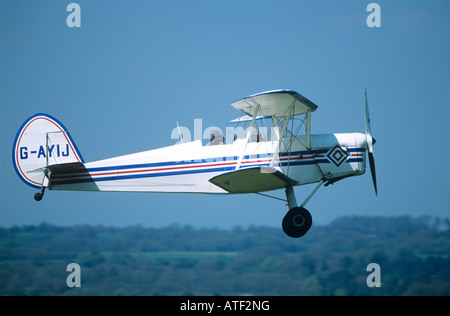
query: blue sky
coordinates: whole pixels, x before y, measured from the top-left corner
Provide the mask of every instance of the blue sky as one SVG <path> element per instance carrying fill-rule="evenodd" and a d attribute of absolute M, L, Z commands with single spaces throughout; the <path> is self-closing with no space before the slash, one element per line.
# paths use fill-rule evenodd
<path fill-rule="evenodd" d="M 312 133 L 364 132 L 364 86 L 368 87 L 373 136 L 377 139 L 375 150 L 379 195 L 375 197 L 369 175 L 344 180 L 326 188 L 321 188 L 307 205 L 316 224 L 325 224 L 342 215 L 420 215 L 449 217 L 448 158 L 450 154 L 447 138 L 450 97 L 450 22 L 448 18 L 450 3 L 446 0 L 418 1 L 377 1 L 381 8 L 381 28 L 369 28 L 366 24 L 368 1 L 355 0 L 335 1 L 234 1 L 77 1 L 81 8 L 81 28 L 69 28 L 66 23 L 68 1 L 40 1 L 0 0 L 0 157 L 1 187 L 0 226 L 48 223 L 63 225 L 83 224 L 123 226 L 140 224 L 146 227 L 163 227 L 175 223 L 197 227 L 265 225 L 279 227 L 287 208 L 282 202 L 253 195 L 220 196 L 212 195 L 62 192 L 50 191 L 39 204 L 32 199 L 36 190 L 26 186 L 17 176 L 11 163 L 11 148 L 18 129 L 25 119 L 38 112 L 50 113 L 67 127 L 87 162 L 175 144 L 170 135 L 177 122 L 193 130 L 195 118 L 201 118 L 204 126 L 226 127 L 225 123 L 240 115 L 229 104 L 237 99 L 261 91 L 284 88 L 296 90 L 320 106 L 312 116 Z M 300 202 L 314 186 L 305 186 L 294 189 Z M 281 191 L 274 194 L 283 198 Z"/>

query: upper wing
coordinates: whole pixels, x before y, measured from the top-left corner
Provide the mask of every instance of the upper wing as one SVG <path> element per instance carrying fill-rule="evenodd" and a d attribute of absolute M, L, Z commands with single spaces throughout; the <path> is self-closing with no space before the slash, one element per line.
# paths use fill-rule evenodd
<path fill-rule="evenodd" d="M 214 184 L 231 193 L 255 193 L 267 191 L 284 188 L 297 184 L 296 181 L 288 177 L 278 170 L 271 167 L 256 167 L 243 169 L 230 172 L 213 177 L 209 181 Z"/>
<path fill-rule="evenodd" d="M 292 113 L 290 113 L 292 116 L 301 115 L 314 111 L 318 108 L 318 106 L 297 92 L 290 90 L 273 90 L 255 94 L 236 101 L 230 104 L 235 108 L 242 111 L 251 116 L 255 115 L 255 110 L 258 104 L 259 105 L 262 113 L 267 116 L 274 116 L 279 117 L 288 115 L 287 111 L 291 109 Z M 294 105 L 293 109 L 290 107 Z"/>

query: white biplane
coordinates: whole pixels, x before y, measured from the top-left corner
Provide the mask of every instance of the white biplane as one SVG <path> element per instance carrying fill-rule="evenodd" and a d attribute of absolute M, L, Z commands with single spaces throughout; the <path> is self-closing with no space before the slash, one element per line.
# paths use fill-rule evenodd
<path fill-rule="evenodd" d="M 377 193 L 374 159 L 372 146 L 375 142 L 371 135 L 367 96 L 365 92 L 365 134 L 357 133 L 311 134 L 311 114 L 318 106 L 294 90 L 274 90 L 251 95 L 231 104 L 245 115 L 231 122 L 238 124 L 244 123 L 248 125 L 242 138 L 234 137 L 230 143 L 224 144 L 222 135 L 212 135 L 209 145 L 203 145 L 201 140 L 181 143 L 166 147 L 104 160 L 86 163 L 68 131 L 61 122 L 47 114 L 39 113 L 28 118 L 19 129 L 13 145 L 13 164 L 18 175 L 26 184 L 41 190 L 33 196 L 37 202 L 43 198 L 45 190 L 153 192 L 230 194 L 256 193 L 267 196 L 261 192 L 285 189 L 288 211 L 282 221 L 283 230 L 288 236 L 296 238 L 304 235 L 312 225 L 312 216 L 304 207 L 313 195 L 323 184 L 328 185 L 345 178 L 364 174 L 367 149 L 375 191 Z M 312 191 L 298 207 L 293 186 L 317 183 Z M 263 136 L 256 126 L 262 122 L 266 128 Z"/>

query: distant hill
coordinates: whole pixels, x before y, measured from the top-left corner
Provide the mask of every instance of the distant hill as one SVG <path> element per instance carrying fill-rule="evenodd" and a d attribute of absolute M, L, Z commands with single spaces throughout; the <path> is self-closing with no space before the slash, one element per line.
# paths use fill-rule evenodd
<path fill-rule="evenodd" d="M 207 229 L 173 226 L 161 229 L 146 228 L 138 226 L 123 228 L 96 226 L 62 227 L 46 224 L 8 228 L 0 228 L 0 295 L 249 295 L 450 295 L 450 224 L 448 219 L 426 217 L 382 217 L 352 216 L 339 218 L 327 226 L 314 225 L 308 234 L 300 239 L 292 239 L 284 235 L 281 229 L 262 227 L 237 227 L 231 230 Z M 81 288 L 69 288 L 66 283 L 69 272 L 65 270 L 69 263 L 78 263 L 81 269 Z M 366 271 L 368 263 L 376 263 L 380 266 L 381 287 L 368 287 L 366 281 L 370 273 Z"/>

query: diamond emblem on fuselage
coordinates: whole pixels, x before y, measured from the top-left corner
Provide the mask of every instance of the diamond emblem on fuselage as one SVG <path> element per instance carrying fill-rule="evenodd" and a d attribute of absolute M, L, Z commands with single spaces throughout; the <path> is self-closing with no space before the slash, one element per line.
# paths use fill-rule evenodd
<path fill-rule="evenodd" d="M 347 152 L 340 147 L 341 146 L 336 145 L 327 155 L 327 158 L 331 161 L 337 166 L 339 167 L 347 158 L 348 156 Z"/>

